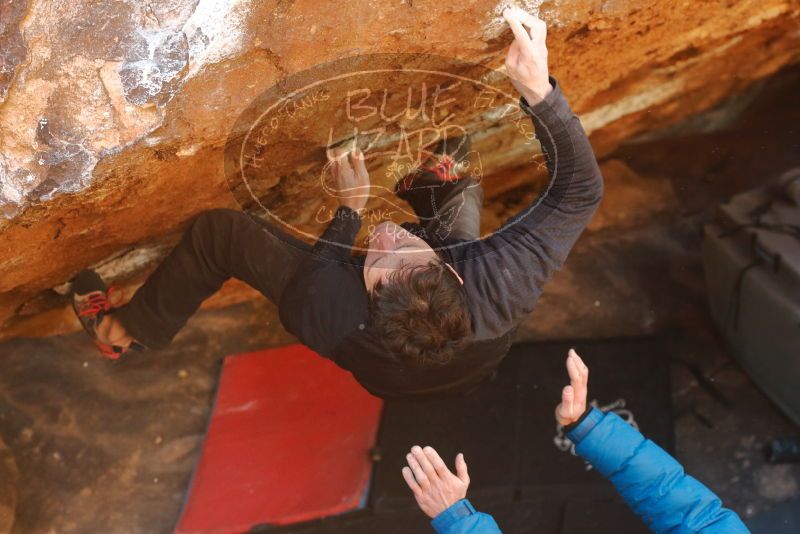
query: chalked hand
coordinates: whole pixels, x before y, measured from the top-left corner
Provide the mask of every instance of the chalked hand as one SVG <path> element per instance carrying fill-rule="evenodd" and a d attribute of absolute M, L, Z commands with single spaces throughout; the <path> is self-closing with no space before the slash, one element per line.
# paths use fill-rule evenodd
<path fill-rule="evenodd" d="M 503 15 L 511 28 L 515 38 L 509 49 L 505 62 L 507 73 L 513 85 L 531 106 L 541 101 L 553 90 L 549 81 L 548 64 L 548 53 L 546 45 L 546 36 L 547 30 L 546 23 L 536 16 L 526 13 L 521 8 L 505 8 Z"/>
<path fill-rule="evenodd" d="M 329 149 L 327 154 L 340 205 L 349 207 L 355 211 L 363 210 L 369 197 L 370 189 L 370 179 L 365 164 L 363 154 L 359 148 L 341 148 Z"/>
<path fill-rule="evenodd" d="M 415 445 L 406 456 L 408 466 L 402 468 L 402 475 L 413 494 L 419 507 L 425 513 L 433 519 L 455 503 L 465 498 L 470 481 L 467 465 L 462 453 L 458 454 L 455 461 L 455 473 L 451 472 L 435 449 L 429 446 L 423 448 Z"/>

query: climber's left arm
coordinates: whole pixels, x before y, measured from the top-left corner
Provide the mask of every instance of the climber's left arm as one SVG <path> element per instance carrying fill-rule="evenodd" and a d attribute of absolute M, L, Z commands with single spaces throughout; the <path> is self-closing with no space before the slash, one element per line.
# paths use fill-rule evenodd
<path fill-rule="evenodd" d="M 542 20 L 519 10 L 516 21 L 512 15 L 508 19 L 515 36 L 506 61 L 508 75 L 520 94 L 520 108 L 531 118 L 545 158 L 550 182 L 541 197 L 505 223 L 502 229 L 492 236 L 498 248 L 507 244 L 511 248 L 512 262 L 532 264 L 542 281 L 563 264 L 569 251 L 590 220 L 602 197 L 603 179 L 590 143 L 578 117 L 572 110 L 555 78 L 549 75 L 547 64 L 546 25 Z"/>
<path fill-rule="evenodd" d="M 573 113 L 556 80 L 547 72 L 546 24 L 538 18 L 525 14 L 514 16 L 506 14 L 515 36 L 506 60 L 507 73 L 521 95 L 519 102 L 521 110 L 531 118 L 545 158 L 550 182 L 540 197 L 506 222 L 499 230 L 483 240 L 474 242 L 465 258 L 492 258 L 492 262 L 462 261 L 457 267 L 473 300 L 481 302 L 480 321 L 486 337 L 501 335 L 514 326 L 532 310 L 546 282 L 565 261 L 569 252 L 595 212 L 603 194 L 603 179 L 591 146 L 578 117 Z"/>

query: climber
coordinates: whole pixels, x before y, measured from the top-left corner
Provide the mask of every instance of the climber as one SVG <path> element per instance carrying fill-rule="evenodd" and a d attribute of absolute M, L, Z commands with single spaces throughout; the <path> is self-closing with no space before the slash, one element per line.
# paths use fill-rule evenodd
<path fill-rule="evenodd" d="M 561 403 L 555 409 L 556 420 L 564 429 L 568 438 L 575 444 L 575 452 L 591 464 L 599 473 L 608 478 L 635 513 L 655 532 L 692 532 L 733 534 L 749 532 L 736 513 L 721 506 L 719 498 L 704 485 L 684 472 L 680 464 L 666 452 L 612 412 L 604 413 L 591 406 L 587 411 L 588 368 L 574 350 L 570 350 L 566 362 L 570 385 L 563 387 Z M 432 526 L 438 534 L 491 534 L 501 532 L 491 515 L 476 511 L 465 497 L 470 481 L 464 455 L 459 453 L 455 460 L 456 474 L 452 473 L 433 447 L 414 446 L 406 457 L 408 466 L 402 468 L 402 475 L 423 512 L 432 518 Z"/>
<path fill-rule="evenodd" d="M 514 36 L 504 64 L 512 84 L 520 94 L 519 107 L 530 117 L 545 154 L 550 183 L 545 194 L 484 239 L 478 235 L 482 191 L 474 176 L 458 175 L 469 147 L 469 136 L 440 140 L 421 167 L 396 183 L 395 193 L 410 203 L 423 223 L 379 224 L 371 234 L 367 255 L 353 255 L 351 251 L 366 203 L 366 195 L 342 195 L 338 209 L 319 240 L 312 246 L 287 236 L 263 220 L 233 210 L 217 209 L 197 215 L 175 248 L 124 306 L 113 306 L 104 282 L 92 271 L 81 272 L 73 281 L 73 304 L 81 322 L 107 357 L 116 358 L 131 351 L 166 347 L 201 303 L 231 277 L 243 280 L 277 305 L 283 326 L 313 350 L 347 370 L 370 392 L 381 397 L 421 397 L 468 392 L 491 377 L 510 347 L 514 331 L 535 305 L 545 283 L 562 264 L 599 204 L 603 189 L 602 177 L 587 136 L 556 81 L 548 72 L 545 22 L 520 10 L 508 10 L 505 15 Z M 360 150 L 329 149 L 329 163 L 338 191 L 363 191 L 371 185 Z"/>

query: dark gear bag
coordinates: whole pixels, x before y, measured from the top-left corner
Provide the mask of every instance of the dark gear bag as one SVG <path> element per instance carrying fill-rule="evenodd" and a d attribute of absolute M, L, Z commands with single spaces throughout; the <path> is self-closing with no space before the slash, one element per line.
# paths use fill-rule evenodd
<path fill-rule="evenodd" d="M 735 357 L 767 395 L 796 423 L 800 425 L 800 167 L 782 175 L 776 184 L 737 195 L 719 209 L 715 222 L 706 226 L 703 247 L 703 259 L 712 316 Z"/>

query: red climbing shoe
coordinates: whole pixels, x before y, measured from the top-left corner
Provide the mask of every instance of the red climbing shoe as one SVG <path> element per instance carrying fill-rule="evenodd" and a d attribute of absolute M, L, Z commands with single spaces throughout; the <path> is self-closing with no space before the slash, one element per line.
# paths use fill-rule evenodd
<path fill-rule="evenodd" d="M 427 174 L 426 180 L 432 178 L 440 182 L 454 182 L 459 180 L 458 172 L 459 168 L 466 160 L 471 147 L 470 137 L 466 135 L 458 138 L 444 138 L 437 143 L 432 151 L 432 155 L 414 172 L 406 176 L 397 183 L 396 193 L 402 193 L 414 186 L 414 181 L 422 175 Z"/>
<path fill-rule="evenodd" d="M 73 278 L 72 283 L 73 298 L 72 302 L 74 310 L 83 327 L 93 340 L 103 356 L 108 359 L 116 360 L 123 354 L 133 351 L 142 350 L 146 347 L 135 341 L 129 346 L 125 347 L 107 344 L 98 339 L 96 329 L 105 316 L 112 313 L 111 294 L 118 292 L 114 287 L 108 288 L 100 277 L 95 271 L 87 269 L 81 272 Z"/>

